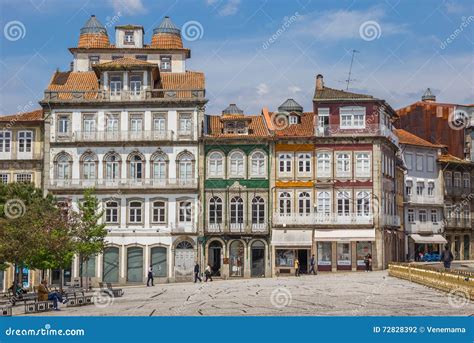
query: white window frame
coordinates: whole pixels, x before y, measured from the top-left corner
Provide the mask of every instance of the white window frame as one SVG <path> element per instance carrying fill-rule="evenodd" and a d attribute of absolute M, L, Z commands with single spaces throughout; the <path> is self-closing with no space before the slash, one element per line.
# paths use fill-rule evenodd
<path fill-rule="evenodd" d="M 278 167 L 279 175 L 289 177 L 287 176 L 292 176 L 293 164 L 293 154 L 291 153 L 286 152 L 282 152 L 278 154 Z"/>
<path fill-rule="evenodd" d="M 232 151 L 229 155 L 228 160 L 229 158 L 229 177 L 234 178 L 241 178 L 245 177 L 245 154 L 241 151 Z"/>
<path fill-rule="evenodd" d="M 312 209 L 311 192 L 307 191 L 300 191 L 302 192 L 298 192 L 298 215 L 303 216 L 308 216 L 312 213 Z"/>
<path fill-rule="evenodd" d="M 8 130 L 0 130 L 0 153 L 10 153 L 11 151 L 12 136 L 12 132 Z"/>
<path fill-rule="evenodd" d="M 292 215 L 293 211 L 292 207 L 293 203 L 292 195 L 290 192 L 282 191 L 278 193 L 278 212 L 280 216 L 288 216 Z"/>
<path fill-rule="evenodd" d="M 366 127 L 366 108 L 361 106 L 347 106 L 339 108 L 340 118 L 340 129 L 360 129 Z"/>
<path fill-rule="evenodd" d="M 371 153 L 369 152 L 356 152 L 355 155 L 355 161 L 356 159 L 355 167 L 355 171 L 356 177 L 370 177 L 371 171 Z"/>
<path fill-rule="evenodd" d="M 167 222 L 167 201 L 166 201 L 162 199 L 156 199 L 151 202 L 151 222 L 154 224 L 166 224 Z M 159 219 L 163 216 L 163 220 Z M 161 205 L 157 205 L 158 203 L 163 204 Z"/>
<path fill-rule="evenodd" d="M 224 176 L 224 164 L 225 158 L 223 153 L 218 151 L 211 151 L 208 156 L 208 175 L 207 173 L 208 178 L 223 178 Z"/>
<path fill-rule="evenodd" d="M 351 212 L 351 195 L 350 191 L 344 190 L 340 190 L 342 191 L 338 191 L 336 196 L 337 202 L 337 212 L 338 216 L 349 216 Z"/>
<path fill-rule="evenodd" d="M 143 214 L 143 202 L 138 200 L 131 200 L 128 205 L 128 213 L 129 217 L 128 218 L 128 222 L 131 224 L 139 224 L 143 223 L 144 218 Z M 136 204 L 136 203 L 140 204 L 140 207 L 135 207 L 137 206 L 132 207 L 132 204 Z"/>
<path fill-rule="evenodd" d="M 256 151 L 252 153 L 250 157 L 250 161 L 251 165 L 250 172 L 251 177 L 265 177 L 266 175 L 266 154 L 261 151 Z"/>
<path fill-rule="evenodd" d="M 312 169 L 312 154 L 308 152 L 302 152 L 304 153 L 299 153 L 297 154 L 298 168 L 297 170 L 299 175 L 311 175 Z"/>
<path fill-rule="evenodd" d="M 332 159 L 332 153 L 330 152 L 317 152 L 317 177 L 331 177 Z"/>
<path fill-rule="evenodd" d="M 331 192 L 327 191 L 319 191 L 317 194 L 317 210 L 319 215 L 330 215 L 332 206 Z"/>
<path fill-rule="evenodd" d="M 351 177 L 352 173 L 352 156 L 351 152 L 336 152 L 336 177 Z M 342 155 L 347 155 L 347 158 L 341 159 Z"/>

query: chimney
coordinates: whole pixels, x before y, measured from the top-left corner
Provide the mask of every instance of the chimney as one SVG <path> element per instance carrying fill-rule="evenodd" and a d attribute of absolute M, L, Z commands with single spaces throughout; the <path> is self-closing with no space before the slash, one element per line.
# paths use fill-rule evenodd
<path fill-rule="evenodd" d="M 73 71 L 74 69 L 74 62 L 72 62 L 74 61 L 70 62 L 70 71 Z"/>
<path fill-rule="evenodd" d="M 322 90 L 324 86 L 323 76 L 322 74 L 318 74 L 316 77 L 316 90 Z"/>

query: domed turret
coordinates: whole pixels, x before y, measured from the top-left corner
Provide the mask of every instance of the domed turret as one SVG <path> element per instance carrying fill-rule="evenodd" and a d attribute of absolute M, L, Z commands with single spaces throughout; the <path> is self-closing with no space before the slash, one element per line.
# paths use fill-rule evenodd
<path fill-rule="evenodd" d="M 78 46 L 80 48 L 105 48 L 110 47 L 110 43 L 106 28 L 98 21 L 95 15 L 91 15 L 91 16 L 84 26 L 81 28 Z"/>
<path fill-rule="evenodd" d="M 151 44 L 151 46 L 155 48 L 166 49 L 182 49 L 183 45 L 181 35 L 181 29 L 177 28 L 168 16 L 166 16 L 159 25 L 159 26 L 154 29 Z"/>
<path fill-rule="evenodd" d="M 431 88 L 427 88 L 427 89 L 423 95 L 422 97 L 422 101 L 427 102 L 436 102 L 436 96 L 432 94 L 432 93 L 430 89 Z"/>
<path fill-rule="evenodd" d="M 222 114 L 225 115 L 243 115 L 244 113 L 244 111 L 239 108 L 238 108 L 236 104 L 230 104 L 227 108 L 222 111 Z"/>
<path fill-rule="evenodd" d="M 287 99 L 285 102 L 278 107 L 278 112 L 287 112 L 291 113 L 292 112 L 302 113 L 303 111 L 303 107 L 297 103 L 294 99 Z"/>

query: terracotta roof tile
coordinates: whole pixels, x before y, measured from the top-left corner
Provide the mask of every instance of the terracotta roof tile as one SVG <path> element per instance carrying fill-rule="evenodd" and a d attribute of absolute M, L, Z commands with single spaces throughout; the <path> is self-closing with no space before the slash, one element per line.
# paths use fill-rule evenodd
<path fill-rule="evenodd" d="M 94 65 L 94 68 L 104 69 L 108 68 L 121 67 L 158 67 L 157 63 L 152 63 L 145 61 L 129 57 L 124 57 L 118 59 L 98 64 Z"/>
<path fill-rule="evenodd" d="M 17 121 L 21 122 L 26 121 L 42 121 L 43 119 L 43 111 L 42 109 L 38 109 L 33 111 L 8 115 L 0 115 L 0 122 L 8 122 L 13 121 L 17 122 Z"/>
<path fill-rule="evenodd" d="M 162 72 L 160 73 L 161 81 L 161 88 L 167 90 L 178 90 L 183 89 L 183 91 L 177 91 L 177 97 L 182 98 L 188 98 L 192 97 L 192 90 L 205 90 L 205 75 L 201 72 L 187 71 L 183 73 Z"/>
<path fill-rule="evenodd" d="M 89 91 L 98 90 L 99 88 L 98 80 L 96 75 L 94 71 L 82 72 L 61 72 L 57 71 L 53 76 L 50 83 L 47 88 L 47 90 L 54 91 Z M 73 93 L 65 92 L 57 94 L 59 99 L 73 99 Z M 93 99 L 97 97 L 98 92 L 90 92 L 85 95 L 85 99 Z"/>
<path fill-rule="evenodd" d="M 438 161 L 448 163 L 455 163 L 459 164 L 472 165 L 474 168 L 474 162 L 462 159 L 452 155 L 448 153 L 443 153 L 438 159 Z"/>
<path fill-rule="evenodd" d="M 403 129 L 396 129 L 394 130 L 399 139 L 399 143 L 403 144 L 433 148 L 442 148 L 446 146 L 442 145 L 434 144 L 415 135 Z"/>
<path fill-rule="evenodd" d="M 151 44 L 150 46 L 154 48 L 167 49 L 182 49 L 183 45 L 181 37 L 173 34 L 163 33 L 157 33 L 152 36 Z"/>
<path fill-rule="evenodd" d="M 224 125 L 222 119 L 231 119 L 228 115 L 223 116 L 221 115 L 211 115 L 207 117 L 208 121 L 209 136 L 213 137 L 226 138 L 240 138 L 244 139 L 247 137 L 269 137 L 270 134 L 265 124 L 264 119 L 262 115 L 230 115 L 236 120 L 251 120 L 248 124 L 249 132 L 247 135 L 223 133 L 223 129 Z"/>
<path fill-rule="evenodd" d="M 377 100 L 372 96 L 368 95 L 349 92 L 347 91 L 339 90 L 327 87 L 324 86 L 322 90 L 316 89 L 314 97 L 315 100 L 371 100 L 369 99 Z"/>
<path fill-rule="evenodd" d="M 287 116 L 283 113 L 275 112 L 268 112 L 268 117 L 267 122 L 270 122 L 269 126 L 274 129 L 275 136 L 286 137 L 312 137 L 314 134 L 314 125 L 313 121 L 314 115 L 312 112 L 305 112 L 300 115 L 300 122 L 297 124 L 289 124 L 289 120 Z"/>
<path fill-rule="evenodd" d="M 109 39 L 107 35 L 102 33 L 84 33 L 80 35 L 78 44 L 78 48 L 106 48 L 110 47 L 110 44 Z"/>

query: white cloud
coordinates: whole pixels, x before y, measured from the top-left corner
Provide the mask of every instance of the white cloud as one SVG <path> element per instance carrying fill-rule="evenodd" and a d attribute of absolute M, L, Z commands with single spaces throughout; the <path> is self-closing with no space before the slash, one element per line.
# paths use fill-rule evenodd
<path fill-rule="evenodd" d="M 207 7 L 208 6 L 212 6 L 217 12 L 219 16 L 230 16 L 235 14 L 238 12 L 241 0 L 206 0 Z"/>
<path fill-rule="evenodd" d="M 300 92 L 301 92 L 301 88 L 297 86 L 293 85 L 288 87 L 288 91 L 293 94 Z"/>
<path fill-rule="evenodd" d="M 109 3 L 113 8 L 115 12 L 124 12 L 129 14 L 130 15 L 134 15 L 146 13 L 147 11 L 141 0 L 108 0 Z"/>
<path fill-rule="evenodd" d="M 257 87 L 257 94 L 261 96 L 269 93 L 269 88 L 267 84 L 265 83 L 260 83 Z"/>
<path fill-rule="evenodd" d="M 320 40 L 334 40 L 360 38 L 359 29 L 362 24 L 368 21 L 374 21 L 378 23 L 381 29 L 381 35 L 388 35 L 406 32 L 406 27 L 400 23 L 394 24 L 388 21 L 384 10 L 380 8 L 373 8 L 362 11 L 356 11 L 344 10 L 330 11 L 323 13 L 319 13 L 316 15 L 311 14 L 303 16 L 304 28 L 299 31 L 299 33 L 311 35 Z"/>

